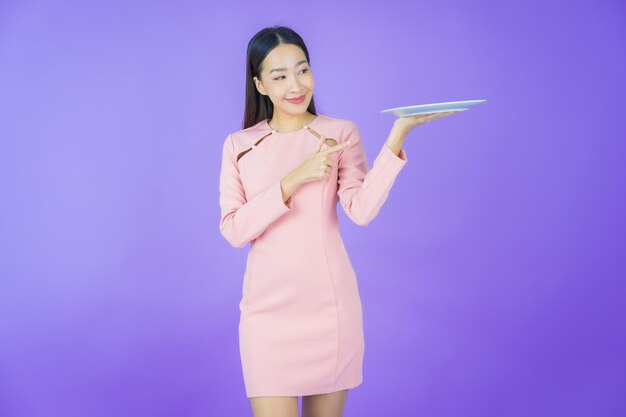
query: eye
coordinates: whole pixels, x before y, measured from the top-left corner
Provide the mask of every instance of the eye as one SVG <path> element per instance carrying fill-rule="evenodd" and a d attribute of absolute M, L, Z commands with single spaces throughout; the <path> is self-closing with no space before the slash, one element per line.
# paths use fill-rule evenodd
<path fill-rule="evenodd" d="M 307 72 L 310 70 L 307 68 L 305 68 L 300 71 L 302 72 Z M 275 80 L 279 80 L 283 78 L 284 78 L 284 76 L 280 76 L 276 78 L 273 79 Z"/>

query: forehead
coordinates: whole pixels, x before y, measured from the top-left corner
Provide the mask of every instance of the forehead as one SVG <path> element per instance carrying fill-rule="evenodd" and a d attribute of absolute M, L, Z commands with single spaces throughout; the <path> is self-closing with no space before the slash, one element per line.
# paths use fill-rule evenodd
<path fill-rule="evenodd" d="M 289 69 L 295 67 L 299 61 L 306 60 L 304 52 L 298 46 L 291 44 L 281 44 L 268 53 L 263 62 L 263 68 L 266 73 L 273 69 L 280 68 L 285 68 Z"/>

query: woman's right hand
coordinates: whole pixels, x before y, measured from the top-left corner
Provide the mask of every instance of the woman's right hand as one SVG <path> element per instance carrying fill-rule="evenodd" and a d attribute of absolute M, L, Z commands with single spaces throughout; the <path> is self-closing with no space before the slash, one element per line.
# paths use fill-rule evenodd
<path fill-rule="evenodd" d="M 350 145 L 350 141 L 337 144 L 322 151 L 320 150 L 326 139 L 323 135 L 313 148 L 311 152 L 302 163 L 281 180 L 281 186 L 283 201 L 287 204 L 293 194 L 302 184 L 327 178 L 330 174 L 336 163 L 329 157 L 333 153 L 343 149 Z"/>
<path fill-rule="evenodd" d="M 339 143 L 324 150 L 320 150 L 324 143 L 326 137 L 322 136 L 314 146 L 311 152 L 307 157 L 292 173 L 299 183 L 302 184 L 307 182 L 321 180 L 327 178 L 330 174 L 335 165 L 335 161 L 329 156 L 332 154 L 345 148 L 350 145 L 350 141 Z"/>

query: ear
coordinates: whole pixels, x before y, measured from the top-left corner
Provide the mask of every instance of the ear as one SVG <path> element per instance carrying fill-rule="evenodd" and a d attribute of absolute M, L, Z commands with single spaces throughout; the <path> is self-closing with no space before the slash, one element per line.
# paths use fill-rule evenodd
<path fill-rule="evenodd" d="M 261 95 L 267 95 L 263 86 L 260 80 L 255 76 L 254 78 L 253 76 L 253 80 L 257 89 Z"/>

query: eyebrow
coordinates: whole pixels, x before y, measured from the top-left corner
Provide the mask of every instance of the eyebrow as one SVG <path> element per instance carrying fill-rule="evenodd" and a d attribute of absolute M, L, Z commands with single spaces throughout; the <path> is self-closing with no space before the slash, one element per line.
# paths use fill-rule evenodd
<path fill-rule="evenodd" d="M 287 69 L 288 68 L 280 67 L 282 68 L 276 68 L 269 71 L 270 75 L 272 72 L 279 71 L 286 71 Z M 300 61 L 294 66 L 296 67 L 304 63 L 307 63 L 307 60 L 305 59 Z"/>

